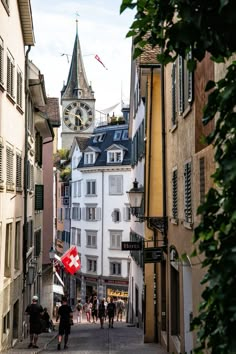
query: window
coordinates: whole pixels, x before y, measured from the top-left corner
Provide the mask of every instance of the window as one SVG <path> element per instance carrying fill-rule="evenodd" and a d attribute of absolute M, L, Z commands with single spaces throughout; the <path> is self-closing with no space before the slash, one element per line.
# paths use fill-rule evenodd
<path fill-rule="evenodd" d="M 6 223 L 6 232 L 5 249 L 5 259 L 4 276 L 6 277 L 10 277 L 11 275 L 11 268 L 12 252 L 11 248 L 12 242 L 12 223 L 8 223 L 7 225 Z"/>
<path fill-rule="evenodd" d="M 123 210 L 124 217 L 123 215 L 124 222 L 125 221 L 130 221 L 131 219 L 131 212 L 130 205 L 126 205 Z"/>
<path fill-rule="evenodd" d="M 92 221 L 96 220 L 96 207 L 94 206 L 88 206 L 90 207 L 86 207 L 86 220 L 88 221 Z"/>
<path fill-rule="evenodd" d="M 17 151 L 16 156 L 16 191 L 22 191 L 22 157 L 21 153 L 18 153 Z"/>
<path fill-rule="evenodd" d="M 72 204 L 72 219 L 75 220 L 81 220 L 81 216 L 80 205 L 81 204 L 76 203 Z"/>
<path fill-rule="evenodd" d="M 87 196 L 96 195 L 96 181 L 94 180 L 90 180 L 92 181 L 86 181 L 86 192 Z"/>
<path fill-rule="evenodd" d="M 80 197 L 81 195 L 81 181 L 77 181 L 73 182 L 72 186 L 73 192 L 73 197 Z"/>
<path fill-rule="evenodd" d="M 27 164 L 27 187 L 29 191 L 33 191 L 34 189 L 34 168 L 33 164 L 28 161 Z"/>
<path fill-rule="evenodd" d="M 177 219 L 178 217 L 178 200 L 177 177 L 177 170 L 176 168 L 173 172 L 172 177 L 172 214 L 173 218 Z"/>
<path fill-rule="evenodd" d="M 110 247 L 111 249 L 115 249 L 120 250 L 121 248 L 122 235 L 122 231 L 113 230 L 111 231 L 110 232 Z"/>
<path fill-rule="evenodd" d="M 114 134 L 113 141 L 119 141 L 121 138 L 122 134 L 122 130 L 118 130 L 120 131 L 115 131 Z"/>
<path fill-rule="evenodd" d="M 17 270 L 21 269 L 20 268 L 20 259 L 21 253 L 20 255 L 21 249 L 21 241 L 20 243 L 21 235 L 21 222 L 19 221 L 17 221 L 15 225 L 15 242 L 14 263 L 14 268 Z"/>
<path fill-rule="evenodd" d="M 65 207 L 65 219 L 68 220 L 70 219 L 70 208 L 69 207 Z"/>
<path fill-rule="evenodd" d="M 128 138 L 128 130 L 124 130 L 122 136 L 122 140 L 128 140 L 129 136 Z"/>
<path fill-rule="evenodd" d="M 3 67 L 4 63 L 3 59 L 4 57 L 4 43 L 1 37 L 0 38 L 0 84 L 4 85 L 4 65 Z"/>
<path fill-rule="evenodd" d="M 178 62 L 178 72 L 179 86 L 179 90 L 178 94 L 179 94 L 178 100 L 179 112 L 180 115 L 184 113 L 184 112 L 192 102 L 193 98 L 193 73 L 188 71 L 187 66 L 187 60 L 183 60 L 185 59 L 179 55 Z M 190 52 L 188 55 L 188 59 L 190 59 L 192 54 Z"/>
<path fill-rule="evenodd" d="M 200 202 L 201 204 L 204 203 L 205 199 L 205 161 L 204 157 L 203 157 L 199 159 L 199 174 L 200 180 L 199 184 L 200 188 Z"/>
<path fill-rule="evenodd" d="M 98 138 L 98 142 L 103 142 L 106 134 L 105 133 L 101 133 L 103 134 L 100 134 Z"/>
<path fill-rule="evenodd" d="M 41 229 L 40 229 L 34 232 L 34 255 L 35 257 L 39 257 L 41 252 Z"/>
<path fill-rule="evenodd" d="M 119 209 L 114 209 L 112 213 L 112 218 L 113 222 L 120 222 L 121 220 L 121 214 Z"/>
<path fill-rule="evenodd" d="M 81 230 L 77 228 L 72 227 L 71 230 L 71 241 L 72 245 L 82 246 L 81 245 Z"/>
<path fill-rule="evenodd" d="M 184 173 L 184 208 L 185 222 L 191 223 L 192 221 L 192 207 L 191 203 L 192 203 L 191 197 L 192 199 L 191 184 L 191 162 L 189 162 L 185 164 Z"/>
<path fill-rule="evenodd" d="M 97 260 L 88 258 L 87 261 L 87 271 L 92 273 L 96 273 L 97 271 Z"/>
<path fill-rule="evenodd" d="M 107 162 L 110 163 L 118 163 L 122 162 L 123 158 L 123 151 L 118 150 L 116 151 L 108 151 L 107 154 Z"/>
<path fill-rule="evenodd" d="M 84 158 L 84 164 L 94 164 L 95 158 L 94 153 L 92 152 L 86 152 Z"/>
<path fill-rule="evenodd" d="M 179 336 L 180 334 L 180 283 L 178 265 L 178 256 L 176 251 L 172 249 L 171 254 L 171 313 L 171 335 Z M 173 253 L 174 257 L 172 255 Z"/>
<path fill-rule="evenodd" d="M 23 77 L 22 73 L 18 67 L 17 72 L 17 102 L 18 106 L 22 108 L 22 103 L 23 87 Z"/>
<path fill-rule="evenodd" d="M 12 190 L 14 188 L 13 171 L 13 156 L 14 156 L 13 152 L 13 148 L 9 146 L 7 146 L 6 149 L 6 178 L 7 188 L 8 190 Z"/>
<path fill-rule="evenodd" d="M 173 63 L 172 70 L 172 126 L 175 126 L 176 124 L 176 92 L 176 63 Z"/>
<path fill-rule="evenodd" d="M 0 183 L 3 183 L 4 179 L 3 181 L 3 141 L 1 136 L 0 139 Z"/>
<path fill-rule="evenodd" d="M 112 195 L 122 195 L 123 193 L 123 176 L 121 175 L 110 175 L 109 178 L 109 194 Z"/>
<path fill-rule="evenodd" d="M 5 335 L 10 331 L 10 310 L 3 318 L 3 330 L 2 330 Z"/>
<path fill-rule="evenodd" d="M 85 245 L 89 248 L 97 248 L 97 231 L 86 231 L 86 237 L 87 245 Z"/>
<path fill-rule="evenodd" d="M 44 185 L 42 185 L 36 184 L 35 187 L 35 212 L 36 210 L 38 211 L 42 211 L 44 208 Z"/>
<path fill-rule="evenodd" d="M 120 276 L 121 274 L 121 262 L 117 262 L 119 261 L 115 262 L 110 262 L 110 275 L 115 275 Z"/>
<path fill-rule="evenodd" d="M 27 249 L 28 250 L 32 247 L 33 243 L 33 220 L 29 220 L 27 223 Z"/>
<path fill-rule="evenodd" d="M 35 161 L 38 165 L 39 166 L 41 167 L 42 165 L 42 154 L 43 140 L 39 133 L 37 132 L 35 136 Z"/>
<path fill-rule="evenodd" d="M 93 141 L 95 144 L 98 140 L 99 135 L 95 135 Z"/>
<path fill-rule="evenodd" d="M 14 97 L 14 63 L 14 59 L 8 50 L 7 57 L 7 92 L 13 99 Z"/>

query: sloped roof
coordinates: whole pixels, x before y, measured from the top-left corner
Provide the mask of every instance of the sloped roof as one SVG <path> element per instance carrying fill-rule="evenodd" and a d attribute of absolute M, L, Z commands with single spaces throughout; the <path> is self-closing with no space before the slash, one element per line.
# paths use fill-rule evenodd
<path fill-rule="evenodd" d="M 57 98 L 51 98 L 47 97 L 47 103 L 45 106 L 41 106 L 37 107 L 41 112 L 46 114 L 49 121 L 52 127 L 58 127 L 61 125 L 60 116 L 59 103 L 59 99 Z"/>
<path fill-rule="evenodd" d="M 99 127 L 94 130 L 93 135 L 104 134 L 104 138 L 103 141 L 95 140 L 94 136 L 90 137 L 87 146 L 96 149 L 100 149 L 101 152 L 99 153 L 95 162 L 92 166 L 100 166 L 98 167 L 105 166 L 111 166 L 111 164 L 107 162 L 107 149 L 113 145 L 114 145 L 114 136 L 115 132 L 119 130 L 123 131 L 128 130 L 128 124 L 123 124 L 121 125 L 110 125 Z M 117 146 L 125 151 L 124 158 L 122 162 L 116 163 L 114 165 L 131 165 L 131 139 L 123 140 L 122 141 L 122 137 L 117 145 Z M 84 155 L 79 163 L 78 168 L 88 167 L 84 164 Z"/>
<path fill-rule="evenodd" d="M 81 137 L 75 137 L 75 139 L 80 149 L 80 151 L 84 152 L 83 151 L 87 148 L 89 142 L 89 138 L 87 137 L 83 137 L 79 136 Z"/>

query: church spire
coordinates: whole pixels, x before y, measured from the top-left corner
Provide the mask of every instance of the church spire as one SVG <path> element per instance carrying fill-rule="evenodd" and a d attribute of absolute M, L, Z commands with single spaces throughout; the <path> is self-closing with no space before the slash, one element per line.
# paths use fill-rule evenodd
<path fill-rule="evenodd" d="M 88 82 L 84 66 L 78 33 L 78 19 L 76 19 L 76 33 L 73 51 L 67 82 L 64 86 L 61 92 L 61 99 L 73 99 L 77 98 L 84 99 L 94 99 L 94 93 L 91 87 Z"/>

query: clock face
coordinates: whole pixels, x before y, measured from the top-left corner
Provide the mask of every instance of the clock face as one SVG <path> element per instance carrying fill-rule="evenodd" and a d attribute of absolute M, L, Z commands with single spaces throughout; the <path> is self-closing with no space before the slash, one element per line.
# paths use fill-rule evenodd
<path fill-rule="evenodd" d="M 63 114 L 63 120 L 67 127 L 73 131 L 79 131 L 77 132 L 83 131 L 89 128 L 93 121 L 93 113 L 91 108 L 87 103 L 83 102 L 73 102 L 71 103 L 65 107 Z"/>

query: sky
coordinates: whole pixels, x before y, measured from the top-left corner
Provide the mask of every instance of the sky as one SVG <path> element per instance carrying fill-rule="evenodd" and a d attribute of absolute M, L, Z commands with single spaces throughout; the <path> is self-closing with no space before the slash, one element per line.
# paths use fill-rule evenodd
<path fill-rule="evenodd" d="M 44 76 L 47 96 L 60 98 L 60 91 L 67 80 L 76 32 L 76 17 L 78 20 L 78 31 L 83 59 L 88 82 L 92 84 L 96 100 L 96 109 L 101 111 L 116 104 L 123 99 L 125 103 L 129 103 L 131 55 L 131 38 L 125 38 L 133 19 L 133 15 L 132 11 L 127 10 L 120 16 L 119 11 L 121 0 L 31 0 L 35 40 L 35 46 L 31 48 L 29 57 L 39 69 Z M 93 57 L 97 54 L 107 69 L 107 70 Z"/>

